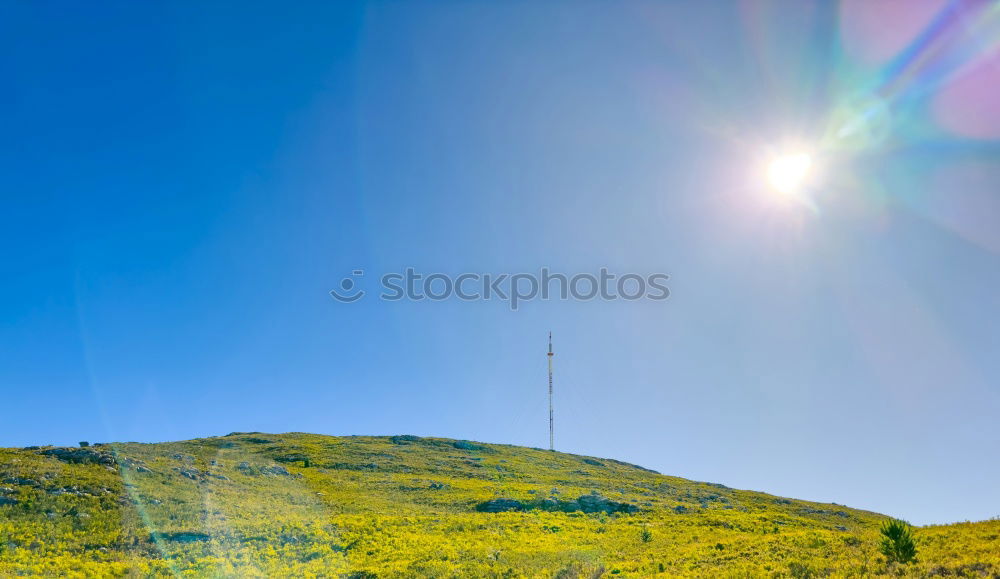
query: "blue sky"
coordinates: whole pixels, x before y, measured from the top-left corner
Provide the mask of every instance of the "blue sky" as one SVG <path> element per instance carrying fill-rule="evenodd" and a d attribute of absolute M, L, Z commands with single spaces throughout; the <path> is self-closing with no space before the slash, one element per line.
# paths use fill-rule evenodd
<path fill-rule="evenodd" d="M 162 441 L 246 431 L 434 435 L 533 446 L 547 445 L 545 333 L 555 335 L 557 449 L 631 461 L 674 475 L 874 510 L 925 523 L 1000 516 L 998 445 L 1000 270 L 997 110 L 974 89 L 993 60 L 982 42 L 923 60 L 906 58 L 929 45 L 920 36 L 945 4 L 926 1 L 886 34 L 873 34 L 861 3 L 595 3 L 230 3 L 6 3 L 0 10 L 2 33 L 0 264 L 0 446 L 111 440 Z M 611 271 L 670 274 L 671 298 L 665 302 L 528 302 L 514 313 L 501 302 L 334 302 L 327 293 L 355 268 L 369 276 L 410 267 L 426 272 Z M 765 158 L 791 141 L 815 151 L 824 179 L 801 202 L 778 198 L 763 184 Z M 884 105 L 861 140 L 829 143 L 830 120 L 869 97 Z"/>

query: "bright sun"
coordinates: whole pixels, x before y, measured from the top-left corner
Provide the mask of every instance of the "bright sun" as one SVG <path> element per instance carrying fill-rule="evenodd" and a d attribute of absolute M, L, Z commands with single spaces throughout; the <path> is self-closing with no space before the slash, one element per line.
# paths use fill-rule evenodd
<path fill-rule="evenodd" d="M 812 164 L 812 157 L 805 153 L 795 153 L 777 157 L 770 161 L 767 170 L 768 183 L 777 191 L 784 194 L 793 194 L 799 192 L 804 185 L 809 175 Z"/>

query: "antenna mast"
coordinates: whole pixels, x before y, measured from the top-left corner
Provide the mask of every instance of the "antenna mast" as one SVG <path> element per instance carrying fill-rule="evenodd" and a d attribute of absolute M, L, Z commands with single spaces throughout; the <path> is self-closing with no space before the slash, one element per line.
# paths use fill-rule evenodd
<path fill-rule="evenodd" d="M 549 408 L 549 429 L 550 451 L 554 450 L 554 424 L 553 401 L 553 380 L 552 359 L 554 355 L 552 347 L 552 335 L 550 330 L 547 358 L 548 358 L 548 386 Z"/>

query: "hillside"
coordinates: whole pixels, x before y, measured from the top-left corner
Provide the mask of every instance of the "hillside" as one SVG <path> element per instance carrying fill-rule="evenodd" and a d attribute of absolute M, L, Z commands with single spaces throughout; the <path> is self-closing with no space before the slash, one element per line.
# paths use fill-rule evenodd
<path fill-rule="evenodd" d="M 335 437 L 305 434 L 234 433 L 226 436 L 158 444 L 122 443 L 75 449 L 46 447 L 0 450 L 0 575 L 324 576 L 371 577 L 431 576 L 562 577 L 681 575 L 708 576 L 787 576 L 862 575 L 885 571 L 876 546 L 881 515 L 832 504 L 811 503 L 667 476 L 619 461 L 510 446 L 418 437 Z M 912 575 L 1000 576 L 1000 521 L 917 529 L 921 558 L 905 570 Z"/>

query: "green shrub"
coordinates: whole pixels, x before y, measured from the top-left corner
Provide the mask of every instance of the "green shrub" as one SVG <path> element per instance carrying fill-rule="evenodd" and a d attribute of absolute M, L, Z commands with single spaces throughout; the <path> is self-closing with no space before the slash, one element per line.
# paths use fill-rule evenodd
<path fill-rule="evenodd" d="M 814 570 L 809 564 L 797 562 L 792 562 L 788 564 L 789 569 L 789 573 L 793 579 L 811 579 L 816 576 L 816 572 Z"/>
<path fill-rule="evenodd" d="M 904 521 L 895 519 L 885 522 L 880 530 L 882 537 L 880 544 L 880 552 L 886 556 L 890 563 L 895 562 L 905 564 L 915 560 L 917 554 L 917 550 L 910 526 Z"/>

